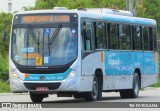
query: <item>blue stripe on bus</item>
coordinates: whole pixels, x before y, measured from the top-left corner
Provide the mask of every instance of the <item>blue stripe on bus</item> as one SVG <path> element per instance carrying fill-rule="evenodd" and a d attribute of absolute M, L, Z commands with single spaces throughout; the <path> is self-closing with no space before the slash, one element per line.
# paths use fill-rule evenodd
<path fill-rule="evenodd" d="M 25 78 L 24 81 L 41 81 L 43 80 L 40 79 L 43 75 L 44 79 L 43 81 L 58 81 L 64 80 L 69 74 L 72 70 L 70 67 L 66 72 L 62 73 L 48 74 L 28 74 L 28 78 Z"/>
<path fill-rule="evenodd" d="M 141 72 L 142 75 L 152 75 L 156 73 L 157 71 L 156 67 L 158 60 L 157 61 L 155 64 L 154 59 L 154 52 L 142 52 L 122 51 L 115 51 L 111 50 L 109 51 L 105 51 L 104 55 L 105 57 L 105 75 L 109 76 L 120 75 L 132 75 L 137 67 L 138 68 L 139 68 Z"/>

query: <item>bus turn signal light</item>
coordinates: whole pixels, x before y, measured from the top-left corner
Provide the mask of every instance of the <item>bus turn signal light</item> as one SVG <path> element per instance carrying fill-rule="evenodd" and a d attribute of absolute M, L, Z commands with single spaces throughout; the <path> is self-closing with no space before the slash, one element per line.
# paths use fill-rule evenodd
<path fill-rule="evenodd" d="M 28 78 L 28 74 L 26 72 L 25 74 L 25 78 Z"/>

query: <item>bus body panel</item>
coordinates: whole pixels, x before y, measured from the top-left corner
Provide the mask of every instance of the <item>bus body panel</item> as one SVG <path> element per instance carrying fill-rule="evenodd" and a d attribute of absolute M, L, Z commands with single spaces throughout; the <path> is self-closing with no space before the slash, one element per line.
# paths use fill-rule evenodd
<path fill-rule="evenodd" d="M 143 69 L 144 67 L 142 78 L 142 87 L 145 87 L 149 85 L 155 84 L 157 81 L 157 73 L 158 75 L 157 68 L 157 62 L 158 64 L 157 60 L 154 60 L 159 58 L 155 58 L 158 56 L 155 57 L 156 54 L 157 56 L 157 54 L 153 52 L 144 52 L 143 57 Z"/>
<path fill-rule="evenodd" d="M 91 91 L 92 90 L 93 78 L 95 74 L 95 72 L 97 69 L 101 69 L 103 73 L 104 66 L 103 62 L 105 61 L 100 60 L 103 58 L 101 52 L 94 52 L 96 53 L 92 53 L 88 55 L 85 57 L 84 58 L 82 61 L 82 78 L 90 78 L 90 81 L 86 81 L 86 82 L 81 81 L 82 89 L 84 88 L 88 90 L 89 91 Z"/>
<path fill-rule="evenodd" d="M 103 52 L 103 51 L 101 51 L 94 53 L 91 54 L 86 57 L 87 59 L 82 62 L 83 66 L 82 73 L 82 78 L 84 73 L 84 78 L 87 74 L 89 76 L 93 76 L 95 72 L 94 70 L 88 70 L 91 69 L 95 69 L 101 68 L 103 72 L 103 90 L 113 90 L 130 89 L 132 88 L 133 80 L 133 76 L 137 68 L 138 70 L 139 68 L 140 72 L 141 86 L 142 88 L 152 84 L 155 84 L 157 81 L 157 73 L 156 69 L 157 65 L 157 60 L 154 64 L 154 53 L 152 52 L 148 52 L 148 54 L 144 54 L 143 52 L 137 51 L 115 51 L 109 50 L 111 51 L 104 51 L 104 58 L 104 62 L 103 64 L 100 60 L 101 56 L 100 53 Z M 85 85 L 86 84 L 88 87 L 88 85 L 89 84 L 84 83 L 84 87 Z M 93 61 L 96 63 L 95 65 L 93 62 Z M 92 78 L 91 81 L 93 81 Z M 88 83 L 90 83 L 89 80 Z M 144 74 L 147 73 L 149 74 Z M 99 52 L 99 56 L 98 54 Z"/>
<path fill-rule="evenodd" d="M 128 51 L 120 51 L 116 50 L 118 51 L 108 50 L 110 51 L 105 51 L 105 75 L 106 75 L 104 83 L 105 85 L 103 86 L 105 86 L 104 90 L 113 90 L 126 89 L 130 89 L 132 88 L 133 76 L 133 72 L 134 68 L 132 62 L 133 64 L 133 56 L 132 52 Z"/>

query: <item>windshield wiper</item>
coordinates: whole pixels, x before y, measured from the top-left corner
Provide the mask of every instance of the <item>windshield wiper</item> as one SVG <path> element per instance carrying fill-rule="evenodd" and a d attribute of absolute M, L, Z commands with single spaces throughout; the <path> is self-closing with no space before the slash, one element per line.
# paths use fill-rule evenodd
<path fill-rule="evenodd" d="M 35 42 L 35 43 L 39 45 L 39 41 L 36 36 L 35 32 L 34 32 L 32 27 L 29 25 L 28 28 L 29 33 L 30 33 L 32 38 Z"/>
<path fill-rule="evenodd" d="M 49 45 L 52 45 L 54 41 L 59 33 L 60 29 L 61 31 L 62 25 L 58 25 L 58 29 L 57 27 L 56 29 L 52 35 L 50 41 Z"/>

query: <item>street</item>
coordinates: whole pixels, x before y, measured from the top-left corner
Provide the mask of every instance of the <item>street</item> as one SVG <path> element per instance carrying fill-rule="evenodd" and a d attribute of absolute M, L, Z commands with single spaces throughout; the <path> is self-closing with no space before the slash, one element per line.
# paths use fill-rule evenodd
<path fill-rule="evenodd" d="M 160 102 L 160 89 L 152 88 L 149 88 L 145 89 L 141 91 L 140 90 L 139 97 L 135 99 L 121 99 L 119 93 L 117 92 L 107 92 L 103 93 L 103 99 L 99 101 L 95 101 L 98 102 Z M 31 102 L 30 97 L 28 93 L 20 93 L 16 94 L 10 93 L 3 93 L 1 94 L 0 95 L 0 102 Z M 48 98 L 44 98 L 43 102 L 46 103 L 82 103 L 86 101 L 82 99 L 77 100 L 72 97 L 57 97 L 57 95 L 53 94 L 54 95 L 49 95 L 49 97 Z"/>
<path fill-rule="evenodd" d="M 113 92 L 107 93 L 103 93 L 103 99 L 99 101 L 93 102 L 86 102 L 85 100 L 81 99 L 74 99 L 73 97 L 69 98 L 68 97 L 64 98 L 65 97 L 59 97 L 58 99 L 57 95 L 51 95 L 47 98 L 44 99 L 42 104 L 41 104 L 43 109 L 31 108 L 23 108 L 24 111 L 39 111 L 43 110 L 48 111 L 54 110 L 51 108 L 55 108 L 56 111 L 61 111 L 65 109 L 63 108 L 68 108 L 64 110 L 75 111 L 75 107 L 76 109 L 76 111 L 81 111 L 83 107 L 83 111 L 88 111 L 88 108 L 93 111 L 97 111 L 97 107 L 99 111 L 106 111 L 106 107 L 107 109 L 107 111 L 130 111 L 159 111 L 160 105 L 158 102 L 160 102 L 160 89 L 154 88 L 146 88 L 148 89 L 141 90 L 138 98 L 134 99 L 121 99 L 119 93 Z M 0 95 L 0 102 L 5 103 L 12 103 L 13 106 L 14 103 L 21 104 L 39 104 L 37 103 L 32 103 L 31 101 L 28 93 L 19 94 L 7 93 L 3 93 L 1 94 Z M 135 107 L 130 107 L 130 104 L 135 105 L 145 104 L 144 103 L 147 102 L 146 104 L 154 104 L 154 105 L 158 104 L 158 108 L 145 108 L 139 107 L 141 108 Z M 23 109 L 21 108 L 11 108 L 13 109 L 9 109 L 13 111 L 20 111 Z M 8 108 L 0 108 L 0 111 L 9 111 L 9 110 Z"/>

